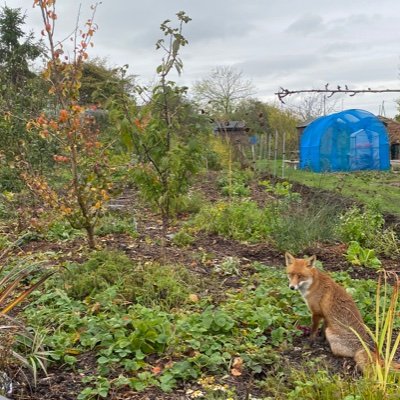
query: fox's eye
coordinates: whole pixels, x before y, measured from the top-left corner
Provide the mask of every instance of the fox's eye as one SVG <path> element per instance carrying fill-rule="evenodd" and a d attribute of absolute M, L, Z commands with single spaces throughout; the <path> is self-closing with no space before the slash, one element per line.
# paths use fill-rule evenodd
<path fill-rule="evenodd" d="M 303 277 L 301 274 L 297 274 L 297 276 L 299 279 Z"/>

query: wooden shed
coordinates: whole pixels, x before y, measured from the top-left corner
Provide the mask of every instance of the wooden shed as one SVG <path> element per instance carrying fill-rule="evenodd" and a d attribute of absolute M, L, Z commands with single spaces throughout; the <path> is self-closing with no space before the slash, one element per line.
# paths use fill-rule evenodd
<path fill-rule="evenodd" d="M 241 168 L 245 168 L 249 167 L 249 165 L 246 154 L 246 149 L 250 147 L 249 134 L 249 128 L 247 128 L 244 121 L 225 121 L 223 122 L 219 121 L 214 123 L 214 133 L 223 137 L 229 142 L 233 150 L 233 154 L 234 160 L 240 163 Z"/>
<path fill-rule="evenodd" d="M 219 135 L 224 136 L 228 139 L 234 144 L 238 144 L 248 146 L 249 144 L 249 130 L 246 126 L 245 121 L 227 121 L 221 122 L 219 121 L 214 123 L 214 132 Z"/>
<path fill-rule="evenodd" d="M 377 116 L 383 122 L 387 129 L 389 135 L 390 147 L 390 156 L 391 160 L 400 160 L 400 122 L 383 116 Z"/>

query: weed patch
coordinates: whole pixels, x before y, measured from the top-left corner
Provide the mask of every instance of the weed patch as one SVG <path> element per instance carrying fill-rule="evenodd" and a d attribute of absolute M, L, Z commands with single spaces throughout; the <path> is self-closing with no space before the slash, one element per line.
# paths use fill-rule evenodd
<path fill-rule="evenodd" d="M 187 300 L 191 290 L 196 291 L 198 282 L 184 267 L 168 265 L 166 266 L 156 263 L 134 264 L 128 257 L 121 253 L 101 251 L 93 253 L 89 260 L 83 264 L 71 264 L 61 278 L 62 284 L 68 295 L 77 300 L 82 300 L 88 297 L 92 297 L 111 287 L 115 286 L 121 301 L 141 304 L 145 306 L 159 306 L 165 309 L 182 306 Z"/>
<path fill-rule="evenodd" d="M 248 200 L 236 200 L 230 203 L 224 202 L 218 202 L 217 204 L 204 207 L 195 217 L 192 224 L 195 229 L 217 234 L 223 236 L 232 238 L 240 241 L 259 242 L 268 238 L 275 222 L 275 214 L 272 208 L 260 208 L 255 202 Z"/>

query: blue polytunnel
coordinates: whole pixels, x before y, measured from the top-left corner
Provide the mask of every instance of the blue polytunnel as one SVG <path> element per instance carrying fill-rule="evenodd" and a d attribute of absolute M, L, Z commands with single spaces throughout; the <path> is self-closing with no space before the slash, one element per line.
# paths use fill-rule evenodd
<path fill-rule="evenodd" d="M 317 172 L 327 172 L 373 170 L 390 170 L 389 139 L 385 125 L 374 115 L 368 111 L 356 109 L 350 109 L 316 119 L 306 127 L 300 139 L 300 168 Z"/>

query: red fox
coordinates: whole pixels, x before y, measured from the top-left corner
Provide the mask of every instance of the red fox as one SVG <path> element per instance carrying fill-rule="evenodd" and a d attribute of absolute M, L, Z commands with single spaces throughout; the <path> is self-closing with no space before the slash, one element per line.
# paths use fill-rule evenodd
<path fill-rule="evenodd" d="M 315 340 L 320 323 L 324 321 L 323 330 L 326 338 L 334 355 L 353 358 L 360 370 L 364 372 L 365 368 L 370 362 L 368 355 L 360 340 L 352 330 L 357 331 L 364 343 L 370 344 L 370 339 L 365 328 L 362 317 L 352 297 L 338 284 L 326 274 L 318 270 L 315 266 L 316 256 L 303 259 L 296 258 L 289 253 L 285 253 L 287 271 L 290 289 L 299 290 L 305 301 L 312 315 L 311 340 Z M 399 363 L 394 368 L 399 368 Z"/>

